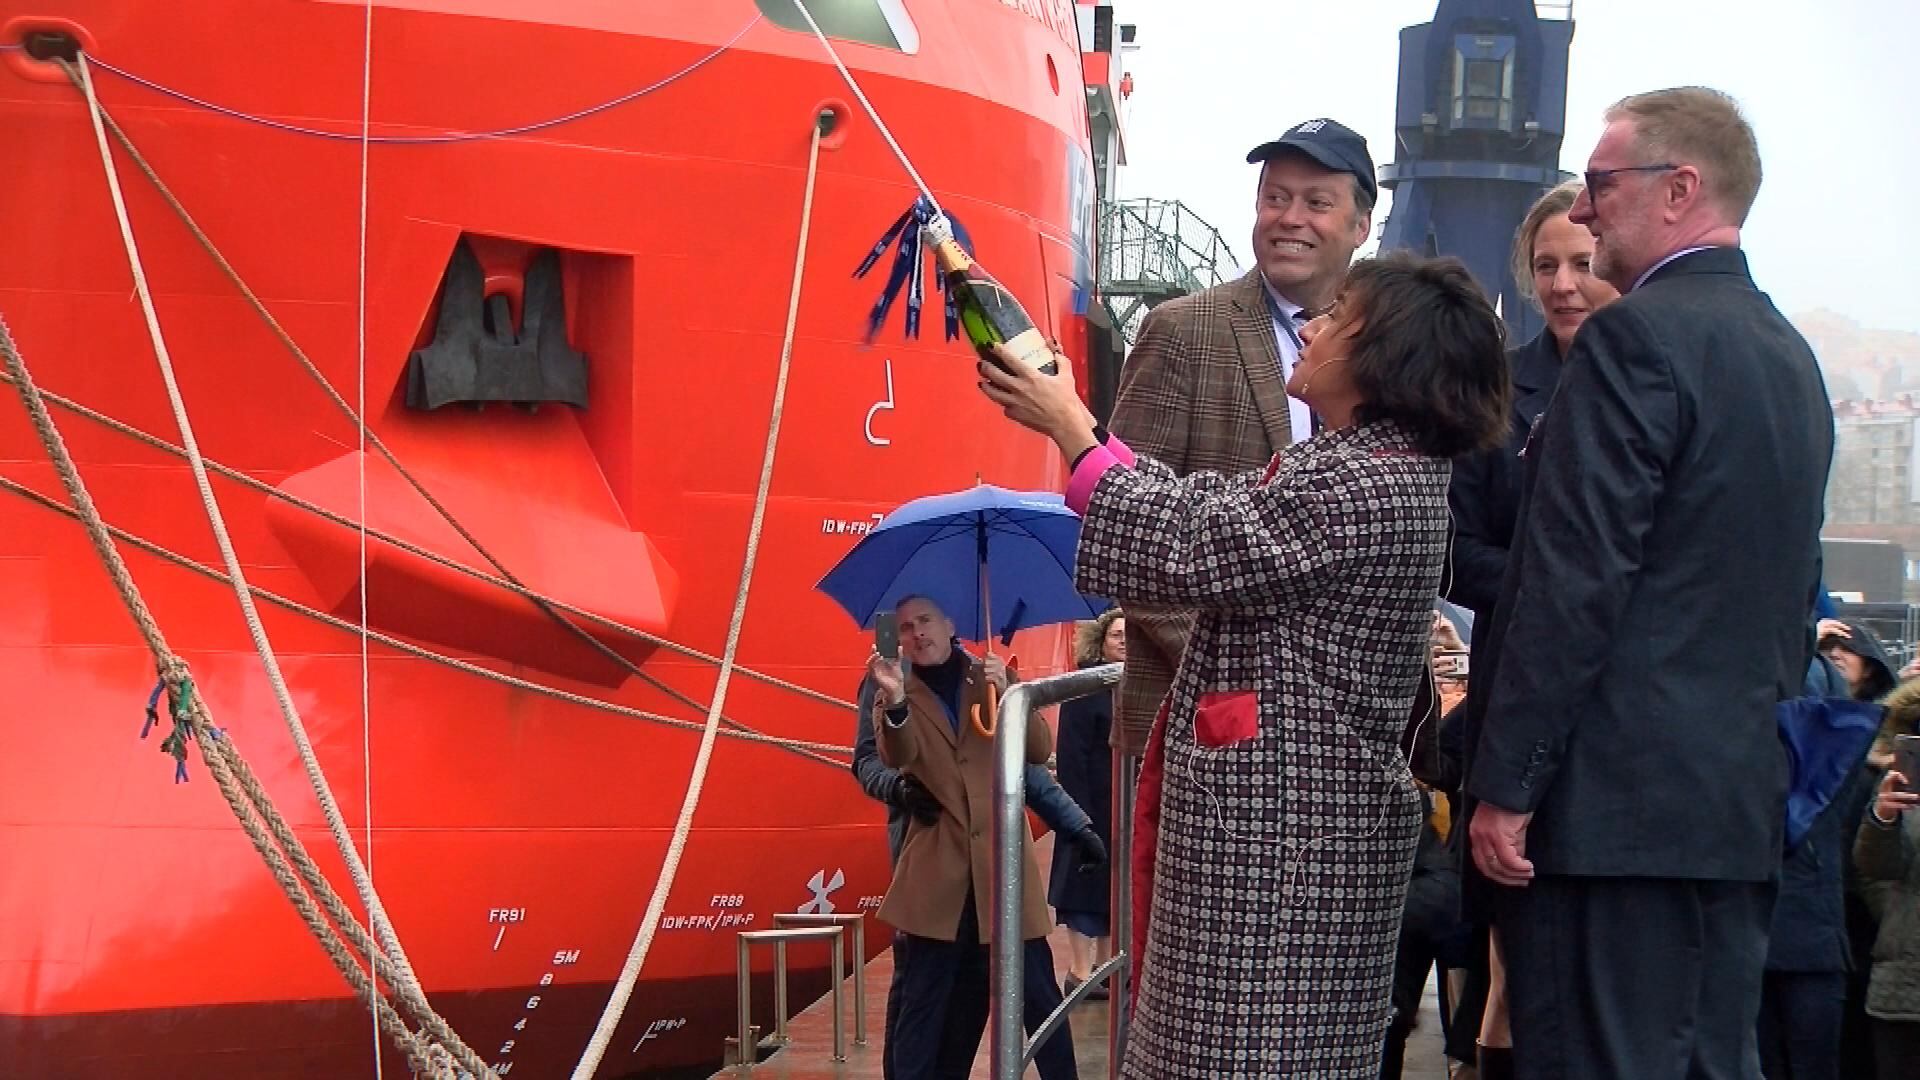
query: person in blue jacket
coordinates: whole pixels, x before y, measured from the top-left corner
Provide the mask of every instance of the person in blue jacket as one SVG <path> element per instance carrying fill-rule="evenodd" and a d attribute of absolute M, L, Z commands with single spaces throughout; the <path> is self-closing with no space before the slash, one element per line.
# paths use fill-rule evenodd
<path fill-rule="evenodd" d="M 1765 1080 L 1838 1080 L 1856 1073 L 1843 1067 L 1843 1052 L 1848 1043 L 1848 1027 L 1863 1027 L 1864 1013 L 1851 1001 L 1850 983 L 1857 966 L 1851 938 L 1865 912 L 1850 910 L 1847 872 L 1857 830 L 1873 788 L 1874 775 L 1861 768 L 1820 815 L 1799 845 L 1785 855 L 1771 924 L 1757 1035 Z M 1820 650 L 1809 665 L 1802 696 L 1875 701 L 1893 688 L 1895 680 L 1892 664 L 1877 638 L 1864 625 L 1820 617 L 1816 635 Z"/>

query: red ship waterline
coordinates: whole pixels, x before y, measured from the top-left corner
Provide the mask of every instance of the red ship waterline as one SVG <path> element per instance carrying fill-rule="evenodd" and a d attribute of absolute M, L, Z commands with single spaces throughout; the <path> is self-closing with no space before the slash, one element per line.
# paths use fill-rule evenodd
<path fill-rule="evenodd" d="M 0 127 L 9 133 L 0 309 L 43 388 L 171 443 L 181 442 L 138 303 L 84 98 L 44 53 L 64 35 L 89 54 L 100 100 L 275 317 L 351 403 L 364 375 L 366 423 L 504 566 L 540 594 L 718 656 L 738 589 L 779 363 L 812 131 L 823 109 L 837 120 L 822 146 L 783 428 L 737 662 L 849 700 L 868 638 L 812 585 L 880 514 L 910 497 L 975 483 L 1056 490 L 1064 471 L 1048 444 L 1010 427 L 976 391 L 970 351 L 944 338 L 937 291 L 913 340 L 894 317 L 869 346 L 865 326 L 892 254 L 864 281 L 849 274 L 916 192 L 789 0 L 614 5 L 586 0 L 400 0 L 378 3 L 206 0 L 170 5 L 43 3 L 0 24 Z M 365 599 L 370 628 L 421 649 L 580 696 L 696 722 L 689 731 L 558 699 L 376 642 L 353 630 L 262 601 L 262 616 L 318 755 L 404 946 L 434 1004 L 482 1058 L 512 1078 L 565 1076 L 587 1041 L 653 890 L 694 760 L 717 666 L 577 618 L 594 635 L 700 708 L 647 685 L 512 592 L 373 537 L 362 565 L 360 531 L 219 476 L 214 487 L 252 585 L 356 625 Z M 0 677 L 11 701 L 0 775 L 0 1074 L 9 1077 L 355 1077 L 406 1073 L 249 846 L 195 752 L 184 784 L 140 728 L 155 666 L 76 520 L 0 491 Z M 1075 282 L 1084 288 L 1092 214 L 1084 95 L 1070 3 L 815 1 L 837 48 L 989 267 L 1084 364 Z M 712 1067 L 730 1027 L 735 933 L 796 909 L 871 911 L 890 878 L 880 814 L 834 756 L 721 737 L 689 845 L 639 986 L 598 1076 Z M 266 327 L 122 151 L 115 150 L 134 231 L 195 432 L 207 458 L 357 522 L 376 530 L 479 571 L 492 569 L 380 459 Z M 228 585 L 123 541 L 133 576 L 219 722 L 340 891 L 354 896 Z M 208 569 L 221 562 L 185 461 L 63 407 L 55 417 L 107 522 Z M 584 356 L 584 402 L 484 403 L 486 387 L 454 385 L 434 409 L 408 396 L 423 354 L 461 317 L 509 345 L 538 309 L 564 322 L 564 342 L 478 354 L 539 371 Z M 725 714 L 772 736 L 850 743 L 850 710 L 736 675 Z M 18 405 L 0 408 L 3 477 L 68 504 L 45 451 Z M 1029 673 L 1065 666 L 1065 634 L 1055 628 L 1013 642 Z M 795 947 L 795 1000 L 825 988 L 823 949 Z M 540 125 L 675 76 L 606 110 L 493 138 L 437 139 Z M 768 1016 L 770 957 L 760 956 L 755 1012 Z"/>

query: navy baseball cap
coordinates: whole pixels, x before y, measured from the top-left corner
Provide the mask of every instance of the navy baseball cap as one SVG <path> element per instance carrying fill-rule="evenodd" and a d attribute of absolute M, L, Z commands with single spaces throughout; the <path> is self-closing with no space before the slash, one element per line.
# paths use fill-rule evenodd
<path fill-rule="evenodd" d="M 1295 151 L 1303 154 L 1330 170 L 1349 173 L 1357 178 L 1371 199 L 1378 199 L 1375 171 L 1364 137 L 1331 119 L 1319 118 L 1301 123 L 1278 138 L 1255 147 L 1246 157 L 1247 163 L 1263 163 L 1286 151 Z"/>

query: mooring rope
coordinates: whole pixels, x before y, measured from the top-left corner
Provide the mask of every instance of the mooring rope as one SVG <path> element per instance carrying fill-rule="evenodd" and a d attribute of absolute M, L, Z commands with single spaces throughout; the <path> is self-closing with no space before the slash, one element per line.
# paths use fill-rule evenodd
<path fill-rule="evenodd" d="M 717 667 L 720 658 L 579 607 L 467 565 L 370 525 L 367 536 L 466 576 L 532 599 L 542 600 L 571 615 L 673 653 Z M 210 458 L 204 458 L 211 472 L 261 495 L 284 503 L 346 528 L 357 528 L 355 520 Z M 40 395 L 51 404 L 164 453 L 184 459 L 182 448 L 146 431 L 55 392 L 40 387 Z M 736 663 L 735 675 L 844 711 L 855 711 L 855 704 Z M 0 382 L 12 384 L 12 376 L 0 370 Z M 752 733 L 754 729 L 737 721 L 732 726 Z"/>
<path fill-rule="evenodd" d="M 369 640 L 399 652 L 516 689 L 581 707 L 685 731 L 702 731 L 703 724 L 594 698 L 484 668 L 473 662 L 433 651 L 378 631 L 368 630 Z M 111 538 L 223 585 L 231 581 L 223 572 L 110 523 L 104 523 Z M 723 729 L 721 737 L 778 749 L 851 756 L 853 748 L 843 745 L 786 738 L 757 732 Z M 357 624 L 250 583 L 247 587 L 257 599 L 354 636 L 361 632 Z M 0 489 L 70 518 L 83 521 L 84 517 L 73 508 L 10 478 L 0 475 Z M 846 771 L 848 763 L 821 756 L 819 762 Z"/>
<path fill-rule="evenodd" d="M 210 526 L 257 653 L 323 815 L 368 915 L 371 926 L 395 972 L 399 983 L 418 992 L 419 983 L 382 906 L 318 760 L 253 601 L 202 458 L 151 295 L 101 115 L 85 54 L 80 52 L 75 63 L 60 61 L 71 77 L 77 77 L 87 101 L 92 126 L 137 295 L 176 425 Z"/>
<path fill-rule="evenodd" d="M 356 465 L 358 523 L 357 580 L 359 631 L 358 647 L 362 749 L 362 782 L 363 822 L 368 880 L 372 889 L 375 858 L 374 833 L 370 644 L 367 635 L 369 628 L 369 592 L 367 515 L 366 426 L 363 418 L 366 398 L 366 357 L 369 181 L 373 27 L 373 0 L 363 0 L 361 114 L 359 149 L 356 306 L 356 400 L 361 419 L 357 426 Z M 372 1035 L 372 1052 L 375 1080 L 385 1080 L 381 1057 L 378 1017 L 376 1010 Z M 371 974 L 377 989 L 381 974 L 377 956 L 371 959 Z"/>
<path fill-rule="evenodd" d="M 842 60 L 837 51 L 803 0 L 790 0 L 805 20 L 819 43 L 908 176 L 924 197 L 938 209 L 938 201 L 857 81 Z"/>
<path fill-rule="evenodd" d="M 362 960 L 378 953 L 380 948 L 350 913 L 240 757 L 230 733 L 216 727 L 184 661 L 171 649 L 113 542 L 116 533 L 102 519 L 1 315 L 0 356 L 73 506 L 57 508 L 80 520 L 118 593 L 147 646 L 166 690 L 175 728 L 173 753 L 184 761 L 187 742 L 199 745 L 204 762 L 247 836 L 307 926 L 358 996 L 366 1002 L 417 1070 L 436 1077 L 456 1075 L 434 1065 L 447 1054 L 476 1077 L 493 1076 L 446 1025 L 415 985 L 395 983 L 392 992 L 426 1034 L 409 1031 L 361 967 Z M 0 485 L 44 504 L 59 506 L 47 497 L 0 476 Z M 428 1043 L 436 1041 L 445 1048 L 441 1055 L 431 1054 Z"/>
<path fill-rule="evenodd" d="M 666 88 L 702 68 L 733 49 L 763 18 L 757 11 L 749 21 L 724 42 L 687 65 L 651 83 L 616 97 L 560 115 L 509 127 L 477 132 L 446 131 L 419 135 L 370 135 L 367 141 L 377 145 L 422 146 L 505 139 L 544 131 L 612 110 Z M 362 133 L 319 129 L 273 119 L 207 100 L 153 80 L 94 56 L 90 59 L 93 66 L 123 80 L 195 108 L 286 133 L 341 142 L 360 142 Z M 19 44 L 0 45 L 0 51 L 21 49 Z"/>
<path fill-rule="evenodd" d="M 738 589 L 730 621 L 714 696 L 686 793 L 660 875 L 609 1002 L 573 1075 L 573 1080 L 592 1080 L 634 989 L 658 927 L 681 860 L 701 795 L 742 629 L 766 513 L 794 346 L 813 206 L 822 131 L 818 120 L 812 125 L 793 276 L 766 441 Z"/>
<path fill-rule="evenodd" d="M 248 285 L 161 178 L 104 106 L 93 100 L 95 114 L 225 276 L 294 359 L 348 420 L 364 428 L 360 413 L 337 390 Z M 706 706 L 650 674 L 564 616 L 549 599 L 525 586 L 397 457 L 375 431 L 366 428 L 366 440 L 410 487 L 478 554 L 498 572 L 516 592 L 530 600 L 550 618 L 630 674 L 683 705 L 705 712 Z M 634 631 L 636 635 L 661 646 L 674 647 L 671 642 Z M 736 729 L 752 731 L 747 725 L 723 716 L 721 722 Z M 683 650 L 715 665 L 718 658 Z M 78 77 L 70 66 L 67 72 L 78 88 Z M 844 702 L 816 695 L 848 708 Z M 358 528 L 360 524 L 349 521 L 347 527 Z"/>

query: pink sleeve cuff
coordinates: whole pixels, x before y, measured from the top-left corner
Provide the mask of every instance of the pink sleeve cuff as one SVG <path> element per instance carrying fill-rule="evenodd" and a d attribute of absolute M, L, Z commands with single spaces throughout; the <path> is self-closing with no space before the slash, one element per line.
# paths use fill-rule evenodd
<path fill-rule="evenodd" d="M 1075 513 L 1084 515 L 1086 508 L 1099 481 L 1109 469 L 1116 467 L 1132 468 L 1135 462 L 1134 453 L 1116 437 L 1109 437 L 1108 442 L 1087 452 L 1072 473 L 1065 495 L 1065 502 Z"/>

